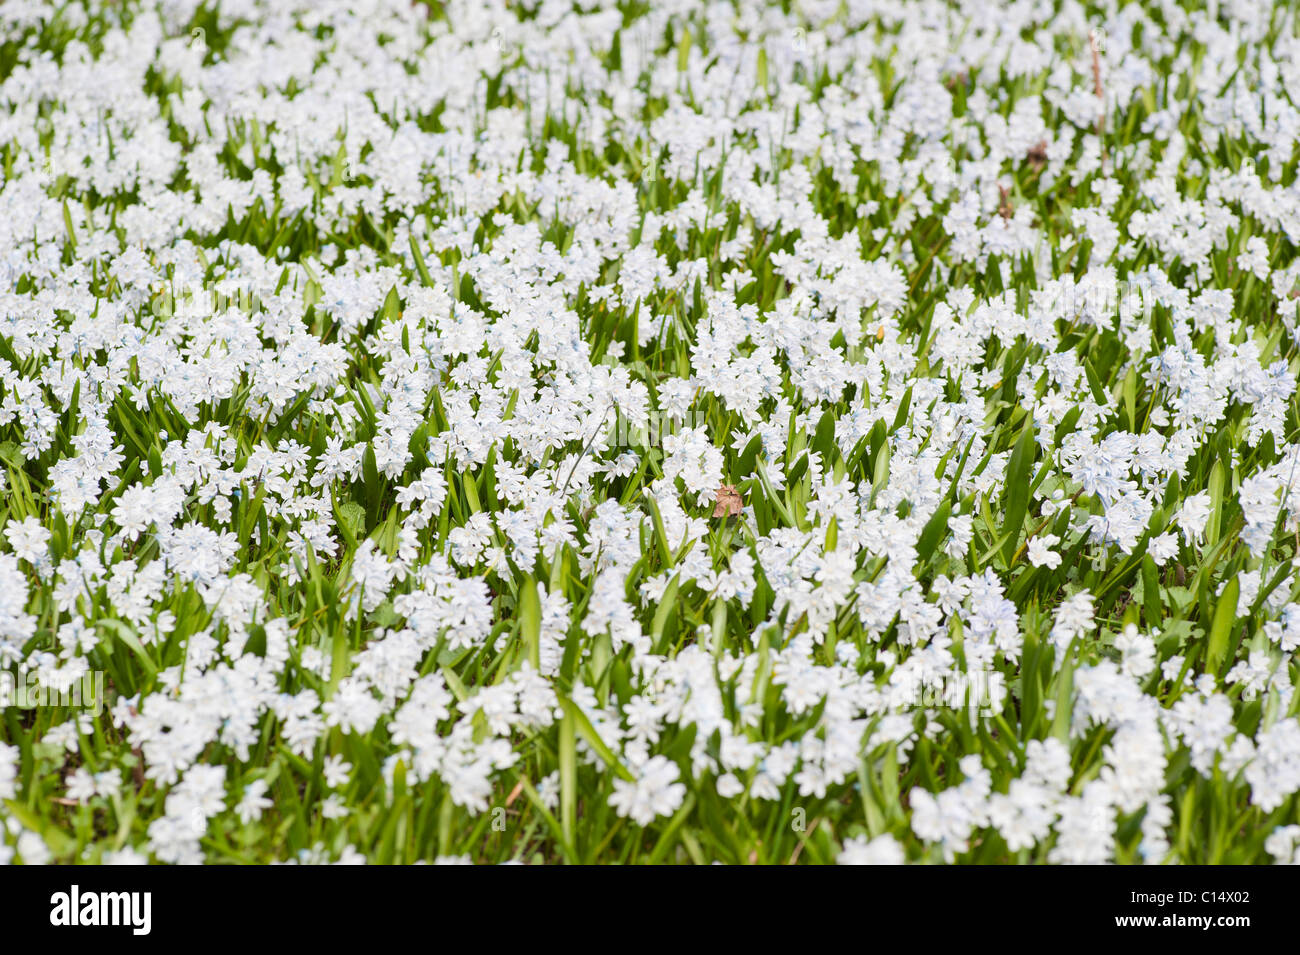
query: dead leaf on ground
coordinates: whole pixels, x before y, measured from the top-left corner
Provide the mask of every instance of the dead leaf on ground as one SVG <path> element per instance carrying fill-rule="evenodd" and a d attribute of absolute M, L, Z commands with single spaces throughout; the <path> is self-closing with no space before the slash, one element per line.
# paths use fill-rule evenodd
<path fill-rule="evenodd" d="M 1000 201 L 998 213 L 1004 220 L 1008 220 L 1014 215 L 1014 207 L 1012 204 L 1009 191 L 1005 186 L 999 185 Z"/>
<path fill-rule="evenodd" d="M 1028 152 L 1026 157 L 1030 166 L 1035 172 L 1039 172 L 1046 164 L 1048 157 L 1048 146 L 1045 140 L 1039 140 Z"/>
<path fill-rule="evenodd" d="M 742 511 L 743 501 L 735 486 L 727 484 L 722 484 L 715 493 L 716 502 L 713 514 L 715 518 L 737 515 Z"/>

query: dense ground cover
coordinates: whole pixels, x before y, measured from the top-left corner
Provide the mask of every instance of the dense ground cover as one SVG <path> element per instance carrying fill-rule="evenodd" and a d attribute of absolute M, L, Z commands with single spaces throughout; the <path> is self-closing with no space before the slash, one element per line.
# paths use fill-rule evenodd
<path fill-rule="evenodd" d="M 1300 46 L 1294 9 L 1269 3 L 845 2 L 749 3 L 70 2 L 0 4 L 0 669 L 0 861 L 1190 862 L 1297 862 L 1300 790 L 1297 373 Z"/>

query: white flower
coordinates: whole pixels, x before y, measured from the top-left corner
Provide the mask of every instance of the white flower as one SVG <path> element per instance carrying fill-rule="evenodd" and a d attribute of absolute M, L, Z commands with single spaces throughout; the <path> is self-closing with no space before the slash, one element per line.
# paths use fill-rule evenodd
<path fill-rule="evenodd" d="M 725 799 L 739 795 L 745 791 L 745 786 L 733 773 L 725 773 L 718 777 L 716 784 L 716 788 L 718 795 Z"/>
<path fill-rule="evenodd" d="M 883 834 L 870 840 L 863 836 L 859 836 L 846 840 L 837 858 L 838 865 L 900 865 L 905 863 L 905 855 L 900 844 L 890 834 Z"/>
<path fill-rule="evenodd" d="M 1185 541 L 1189 544 L 1197 543 L 1203 534 L 1210 515 L 1210 494 L 1202 492 L 1186 497 L 1175 516 L 1175 524 L 1180 530 Z"/>
<path fill-rule="evenodd" d="M 621 816 L 629 817 L 638 824 L 644 826 L 649 825 L 657 817 L 670 815 L 679 808 L 686 794 L 686 786 L 678 781 L 679 772 L 676 764 L 662 756 L 653 756 L 639 768 L 636 779 L 630 782 L 621 779 L 615 780 L 609 802 Z"/>
<path fill-rule="evenodd" d="M 1028 544 L 1027 555 L 1031 564 L 1036 567 L 1046 566 L 1050 569 L 1054 569 L 1061 564 L 1062 557 L 1051 548 L 1060 542 L 1060 538 L 1055 535 L 1048 534 L 1038 536 L 1031 539 Z"/>

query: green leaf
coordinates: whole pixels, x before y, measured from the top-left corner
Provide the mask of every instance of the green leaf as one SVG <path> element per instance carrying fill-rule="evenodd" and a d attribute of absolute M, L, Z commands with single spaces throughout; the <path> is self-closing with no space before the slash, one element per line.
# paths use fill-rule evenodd
<path fill-rule="evenodd" d="M 755 435 L 747 444 L 740 456 L 734 476 L 737 479 L 743 478 L 753 473 L 758 454 L 762 446 L 762 439 L 760 435 Z"/>
<path fill-rule="evenodd" d="M 574 832 L 576 825 L 577 781 L 576 733 L 575 707 L 570 704 L 564 706 L 559 726 L 558 758 L 559 766 L 561 825 L 563 841 L 568 845 L 574 845 Z"/>
<path fill-rule="evenodd" d="M 112 631 L 118 640 L 130 649 L 139 659 L 145 668 L 151 680 L 157 672 L 158 667 L 139 638 L 136 632 L 128 623 L 112 618 L 103 618 L 98 621 L 99 626 L 104 627 Z"/>
<path fill-rule="evenodd" d="M 577 705 L 567 698 L 559 697 L 560 703 L 563 710 L 565 719 L 572 719 L 572 728 L 620 778 L 626 781 L 632 781 L 636 779 L 601 738 L 587 717 Z"/>
<path fill-rule="evenodd" d="M 946 537 L 951 513 L 951 501 L 945 498 L 925 525 L 918 541 L 917 548 L 917 554 L 921 561 L 927 561 L 932 558 L 939 543 Z"/>
<path fill-rule="evenodd" d="M 878 450 L 874 461 L 872 487 L 873 491 L 878 491 L 888 483 L 890 471 L 891 448 L 889 442 L 885 441 Z"/>
<path fill-rule="evenodd" d="M 791 486 L 798 482 L 807 470 L 809 465 L 808 456 L 806 452 L 801 452 L 793 465 L 787 475 L 787 486 Z"/>
<path fill-rule="evenodd" d="M 530 574 L 525 579 L 520 591 L 519 608 L 522 635 L 527 646 L 529 662 L 534 670 L 540 670 L 540 635 L 541 615 L 537 584 Z"/>
<path fill-rule="evenodd" d="M 1208 485 L 1208 489 L 1211 497 L 1210 510 L 1204 534 L 1204 546 L 1206 553 L 1217 543 L 1220 535 L 1221 521 L 1226 474 L 1222 459 L 1217 459 L 1211 470 Z"/>
<path fill-rule="evenodd" d="M 1235 574 L 1223 589 L 1218 600 L 1210 628 L 1207 652 L 1207 672 L 1217 673 L 1226 658 L 1232 627 L 1235 621 L 1240 589 L 1239 579 Z"/>
<path fill-rule="evenodd" d="M 674 576 L 667 586 L 654 615 L 651 632 L 652 640 L 651 644 L 658 653 L 660 649 L 660 641 L 668 620 L 674 609 L 680 583 L 680 574 Z"/>
<path fill-rule="evenodd" d="M 337 517 L 342 528 L 346 530 L 346 534 L 354 542 L 360 537 L 365 526 L 366 513 L 364 508 L 354 501 L 348 500 L 337 508 Z"/>
<path fill-rule="evenodd" d="M 1030 416 L 1013 451 L 1007 470 L 1003 501 L 1005 515 L 1001 535 L 1007 539 L 1003 547 L 1003 554 L 1006 564 L 1010 565 L 1017 547 L 1027 512 L 1030 492 L 1029 474 L 1036 455 L 1036 447 L 1033 420 Z"/>
<path fill-rule="evenodd" d="M 835 433 L 836 415 L 834 409 L 828 409 L 823 415 L 818 424 L 813 441 L 813 447 L 821 456 L 824 467 L 829 467 L 833 454 L 836 449 L 835 440 Z"/>
<path fill-rule="evenodd" d="M 1074 664 L 1068 653 L 1057 676 L 1054 711 L 1051 736 L 1068 745 L 1072 714 Z"/>
<path fill-rule="evenodd" d="M 655 538 L 661 560 L 665 569 L 672 566 L 672 557 L 670 545 L 667 539 L 667 533 L 656 500 L 651 496 L 647 495 L 646 499 L 651 515 Z"/>
<path fill-rule="evenodd" d="M 1142 568 L 1143 594 L 1143 607 L 1146 618 L 1146 624 L 1148 628 L 1154 628 L 1163 622 L 1162 604 L 1156 564 L 1149 554 L 1143 557 Z"/>
<path fill-rule="evenodd" d="M 1123 400 L 1131 431 L 1137 431 L 1136 409 L 1137 370 L 1135 366 L 1130 368 L 1123 384 Z"/>

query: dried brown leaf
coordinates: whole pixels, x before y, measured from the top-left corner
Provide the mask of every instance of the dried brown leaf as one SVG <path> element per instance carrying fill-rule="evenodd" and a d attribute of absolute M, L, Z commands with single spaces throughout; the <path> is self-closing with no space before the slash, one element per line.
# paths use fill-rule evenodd
<path fill-rule="evenodd" d="M 743 499 L 734 485 L 722 484 L 715 493 L 716 502 L 713 514 L 714 518 L 733 516 L 741 512 L 743 505 Z"/>

